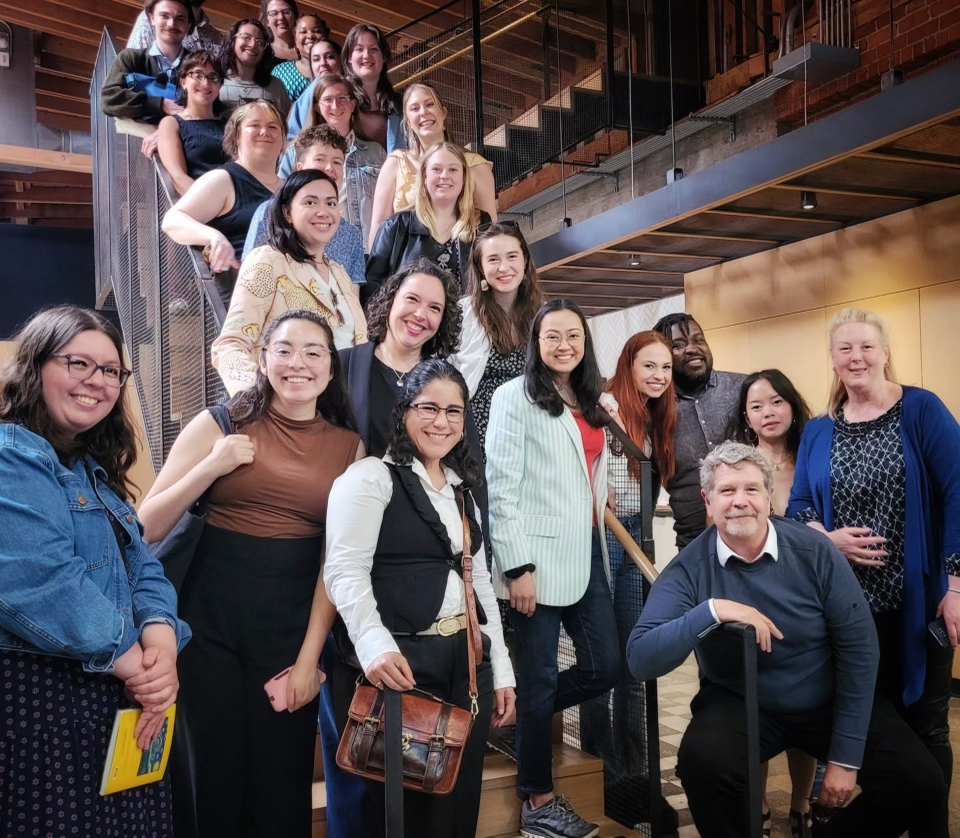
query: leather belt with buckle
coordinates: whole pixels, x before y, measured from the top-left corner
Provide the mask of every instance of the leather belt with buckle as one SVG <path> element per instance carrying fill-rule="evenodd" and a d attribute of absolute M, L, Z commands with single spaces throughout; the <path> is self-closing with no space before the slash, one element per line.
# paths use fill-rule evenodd
<path fill-rule="evenodd" d="M 426 629 L 416 633 L 419 635 L 438 635 L 446 637 L 454 635 L 467 628 L 467 618 L 466 614 L 460 614 L 455 616 L 445 617 L 436 621 Z"/>

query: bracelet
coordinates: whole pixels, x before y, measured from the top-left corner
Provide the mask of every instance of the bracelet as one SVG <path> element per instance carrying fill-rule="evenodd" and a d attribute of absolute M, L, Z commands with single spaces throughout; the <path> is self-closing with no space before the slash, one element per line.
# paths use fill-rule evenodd
<path fill-rule="evenodd" d="M 955 593 L 960 594 L 960 588 L 948 587 L 948 592 L 952 592 Z"/>

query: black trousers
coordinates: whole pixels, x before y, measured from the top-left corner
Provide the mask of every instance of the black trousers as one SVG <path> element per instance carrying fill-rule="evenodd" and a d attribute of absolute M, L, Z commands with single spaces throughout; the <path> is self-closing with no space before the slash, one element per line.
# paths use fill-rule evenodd
<path fill-rule="evenodd" d="M 479 813 L 483 764 L 493 705 L 493 684 L 491 666 L 485 652 L 484 661 L 477 666 L 478 701 L 479 711 L 463 754 L 456 786 L 449 795 L 439 796 L 404 789 L 404 809 L 405 835 L 417 838 L 475 838 Z M 462 631 L 452 636 L 399 636 L 395 638 L 402 654 L 407 658 L 418 688 L 465 709 L 470 709 L 466 632 Z M 338 728 L 343 731 L 359 672 L 345 665 L 335 668 L 333 676 L 333 695 Z M 367 781 L 368 791 L 377 809 L 377 834 L 361 838 L 374 838 L 385 834 L 384 784 L 374 781 Z"/>
<path fill-rule="evenodd" d="M 910 838 L 949 838 L 949 814 L 948 799 L 953 770 L 953 755 L 950 741 L 949 718 L 949 707 L 953 657 L 953 648 L 943 648 L 928 634 L 926 669 L 923 694 L 915 703 L 905 707 L 903 700 L 903 638 L 902 617 L 899 611 L 874 615 L 881 655 L 876 691 L 887 699 L 927 748 L 940 767 L 948 790 L 934 818 L 925 818 L 923 822 L 910 823 Z"/>
<path fill-rule="evenodd" d="M 204 838 L 306 838 L 311 835 L 313 759 L 317 733 L 318 699 L 293 713 L 273 711 L 262 685 L 295 661 L 304 638 L 320 564 L 322 539 L 268 539 L 251 537 L 207 526 L 181 593 L 180 614 L 193 629 L 193 637 L 179 658 L 180 691 L 177 710 L 187 718 L 195 767 L 195 788 L 198 834 Z"/>
<path fill-rule="evenodd" d="M 862 792 L 847 808 L 836 811 L 822 835 L 849 838 L 897 838 L 912 824 L 935 813 L 947 791 L 939 765 L 887 700 L 878 696 L 874 703 L 863 762 L 857 780 Z M 731 838 L 748 834 L 746 740 L 744 699 L 716 685 L 705 682 L 691 704 L 692 720 L 680 744 L 677 769 L 689 802 L 691 813 L 702 838 Z M 777 715 L 760 712 L 760 761 L 766 761 L 788 748 L 796 748 L 826 762 L 833 725 L 832 709 L 801 715 Z"/>

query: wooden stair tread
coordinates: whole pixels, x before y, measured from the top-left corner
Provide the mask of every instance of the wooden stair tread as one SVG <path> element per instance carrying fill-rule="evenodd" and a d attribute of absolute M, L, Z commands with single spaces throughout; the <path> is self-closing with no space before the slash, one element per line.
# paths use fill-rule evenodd
<path fill-rule="evenodd" d="M 554 744 L 553 776 L 558 779 L 572 776 L 597 773 L 603 775 L 603 762 L 598 758 L 565 744 Z M 485 758 L 482 785 L 482 789 L 497 788 L 507 785 L 514 785 L 517 771 L 517 764 L 504 755 L 496 752 L 488 752 Z"/>

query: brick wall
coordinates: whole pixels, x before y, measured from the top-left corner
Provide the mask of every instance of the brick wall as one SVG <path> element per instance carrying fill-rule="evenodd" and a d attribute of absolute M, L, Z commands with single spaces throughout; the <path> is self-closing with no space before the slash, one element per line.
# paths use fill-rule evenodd
<path fill-rule="evenodd" d="M 855 0 L 853 7 L 853 42 L 861 49 L 861 63 L 858 69 L 824 85 L 810 87 L 807 93 L 807 119 L 812 119 L 880 91 L 880 77 L 890 67 L 890 25 L 888 0 Z M 960 57 L 960 0 L 895 0 L 894 13 L 893 66 L 909 74 L 928 69 L 953 57 Z M 791 125 L 802 124 L 804 117 L 804 89 L 802 84 L 794 84 L 777 95 L 777 120 Z M 810 5 L 803 37 L 808 39 L 817 37 L 819 29 L 815 5 Z M 798 32 L 797 42 L 802 41 Z"/>

